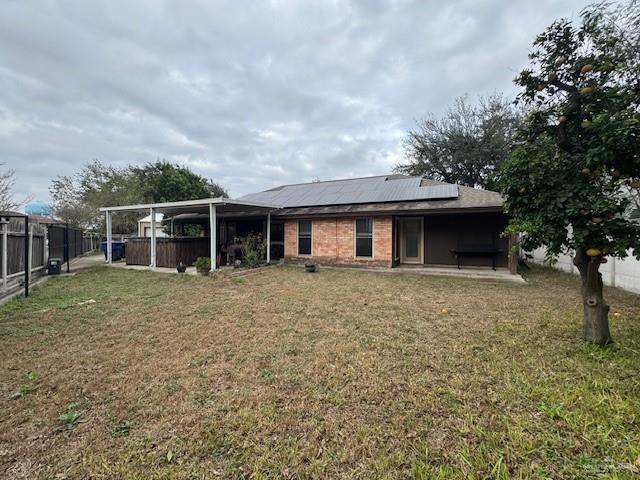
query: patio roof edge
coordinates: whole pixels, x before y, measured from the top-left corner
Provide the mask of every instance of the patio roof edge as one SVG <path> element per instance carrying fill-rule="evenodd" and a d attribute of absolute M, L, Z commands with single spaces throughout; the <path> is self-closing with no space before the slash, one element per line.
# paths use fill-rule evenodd
<path fill-rule="evenodd" d="M 134 211 L 147 210 L 151 208 L 155 208 L 159 209 L 163 208 L 182 207 L 210 205 L 235 205 L 261 208 L 277 210 L 282 208 L 282 206 L 233 199 L 220 197 L 210 198 L 170 202 L 142 204 L 125 205 L 109 207 L 102 207 L 98 210 L 102 212 L 127 211 Z"/>

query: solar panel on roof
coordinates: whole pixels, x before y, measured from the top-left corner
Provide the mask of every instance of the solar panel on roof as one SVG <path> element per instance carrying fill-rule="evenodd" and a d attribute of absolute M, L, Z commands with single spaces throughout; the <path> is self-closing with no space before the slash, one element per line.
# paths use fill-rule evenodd
<path fill-rule="evenodd" d="M 422 179 L 418 177 L 403 178 L 388 180 L 384 177 L 373 177 L 341 181 L 325 182 L 285 186 L 276 190 L 270 190 L 241 197 L 244 200 L 267 203 L 287 207 L 299 207 L 365 203 L 458 198 L 458 186 L 449 184 L 426 186 L 421 186 Z"/>

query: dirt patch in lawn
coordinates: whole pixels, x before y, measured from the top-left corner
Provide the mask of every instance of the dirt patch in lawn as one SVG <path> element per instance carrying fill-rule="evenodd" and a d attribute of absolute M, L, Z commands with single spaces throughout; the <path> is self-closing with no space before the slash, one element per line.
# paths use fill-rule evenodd
<path fill-rule="evenodd" d="M 528 274 L 528 285 L 490 281 L 335 270 L 306 274 L 299 268 L 275 268 L 258 275 L 239 278 L 204 278 L 102 268 L 50 281 L 30 299 L 13 301 L 0 309 L 0 474 L 8 478 L 163 478 L 176 479 L 233 478 L 592 478 L 599 475 L 630 479 L 640 471 L 640 297 L 614 289 L 606 292 L 613 309 L 612 332 L 618 343 L 604 350 L 580 342 L 580 312 L 577 278 L 539 268 Z"/>

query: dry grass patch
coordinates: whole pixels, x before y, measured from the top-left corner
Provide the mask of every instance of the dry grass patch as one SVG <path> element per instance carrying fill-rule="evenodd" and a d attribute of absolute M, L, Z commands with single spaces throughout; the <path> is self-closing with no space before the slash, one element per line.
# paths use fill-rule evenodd
<path fill-rule="evenodd" d="M 29 300 L 19 299 L 0 308 L 0 473 L 9 478 L 121 478 L 125 479 L 298 478 L 632 478 L 640 472 L 640 323 L 640 298 L 614 289 L 608 292 L 613 309 L 623 314 L 612 323 L 616 346 L 604 350 L 579 342 L 580 312 L 576 278 L 540 269 L 529 273 L 529 285 L 451 278 L 330 270 L 311 275 L 294 268 L 276 268 L 257 275 L 235 279 L 191 277 L 96 267 L 76 276 L 51 280 Z"/>

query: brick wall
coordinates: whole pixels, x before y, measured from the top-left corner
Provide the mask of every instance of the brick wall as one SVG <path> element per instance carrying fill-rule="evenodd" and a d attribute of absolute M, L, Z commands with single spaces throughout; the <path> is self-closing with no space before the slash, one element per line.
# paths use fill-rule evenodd
<path fill-rule="evenodd" d="M 373 259 L 355 258 L 355 217 L 319 218 L 312 219 L 312 257 L 306 256 L 298 257 L 297 252 L 297 220 L 285 220 L 285 260 L 292 262 L 302 262 L 308 260 L 312 260 L 319 263 L 332 264 L 351 264 L 385 266 L 391 266 L 392 258 L 392 216 L 374 217 L 373 238 Z"/>

